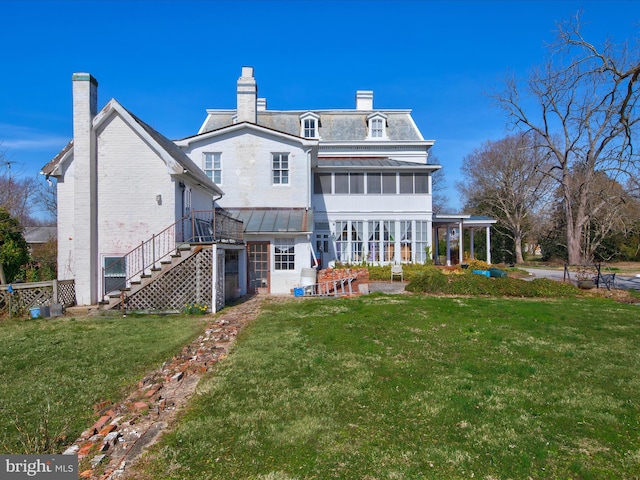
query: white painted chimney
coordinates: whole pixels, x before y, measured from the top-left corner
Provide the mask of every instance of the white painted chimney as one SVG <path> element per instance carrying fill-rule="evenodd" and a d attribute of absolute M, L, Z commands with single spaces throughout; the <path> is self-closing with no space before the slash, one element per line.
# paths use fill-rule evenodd
<path fill-rule="evenodd" d="M 247 66 L 242 66 L 242 74 L 237 83 L 237 123 L 246 122 L 257 123 L 257 85 L 253 75 L 254 71 L 253 67 Z"/>
<path fill-rule="evenodd" d="M 369 111 L 373 110 L 373 90 L 358 90 L 356 93 L 356 110 Z"/>
<path fill-rule="evenodd" d="M 258 98 L 257 101 L 257 111 L 266 111 L 267 109 L 267 102 L 266 98 Z"/>
<path fill-rule="evenodd" d="M 73 137 L 74 189 L 74 233 L 73 240 L 76 298 L 78 305 L 92 305 L 97 303 L 98 268 L 97 247 L 97 172 L 96 138 L 93 126 L 93 120 L 97 113 L 97 80 L 88 73 L 74 73 L 72 77 L 73 93 Z"/>

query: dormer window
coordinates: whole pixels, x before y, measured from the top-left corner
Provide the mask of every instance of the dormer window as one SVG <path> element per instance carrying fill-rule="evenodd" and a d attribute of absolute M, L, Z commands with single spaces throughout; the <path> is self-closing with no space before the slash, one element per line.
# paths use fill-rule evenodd
<path fill-rule="evenodd" d="M 306 138 L 319 138 L 320 117 L 316 114 L 311 112 L 306 113 L 301 115 L 300 120 L 301 131 L 300 136 Z"/>
<path fill-rule="evenodd" d="M 312 138 L 316 137 L 316 120 L 311 118 L 309 118 L 304 120 L 304 135 L 302 135 L 306 138 Z"/>
<path fill-rule="evenodd" d="M 381 140 L 387 139 L 387 135 L 386 128 L 387 119 L 386 115 L 379 113 L 375 113 L 367 116 L 368 126 L 368 139 Z"/>

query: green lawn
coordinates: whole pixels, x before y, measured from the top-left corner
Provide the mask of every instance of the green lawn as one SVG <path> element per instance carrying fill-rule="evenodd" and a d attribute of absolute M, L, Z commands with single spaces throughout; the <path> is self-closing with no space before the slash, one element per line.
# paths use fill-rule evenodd
<path fill-rule="evenodd" d="M 140 466 L 136 478 L 161 479 L 467 479 L 471 478 L 492 479 L 611 479 L 640 478 L 640 307 L 599 299 L 532 300 L 493 298 L 439 298 L 414 295 L 388 296 L 374 294 L 356 299 L 298 301 L 272 305 L 242 333 L 231 355 L 200 385 L 199 394 L 188 412 Z"/>
<path fill-rule="evenodd" d="M 161 365 L 204 329 L 204 319 L 198 316 L 152 317 L 86 318 L 62 318 L 51 320 L 26 320 L 0 321 L 0 453 L 33 453 L 47 451 L 59 451 L 67 443 L 72 443 L 80 433 L 94 422 L 93 405 L 105 401 L 117 401 L 149 371 Z"/>

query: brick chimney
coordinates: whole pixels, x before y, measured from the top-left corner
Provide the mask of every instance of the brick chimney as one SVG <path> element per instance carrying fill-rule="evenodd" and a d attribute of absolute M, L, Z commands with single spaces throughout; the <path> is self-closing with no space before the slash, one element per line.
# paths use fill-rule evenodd
<path fill-rule="evenodd" d="M 237 123 L 246 122 L 257 123 L 257 85 L 253 75 L 254 71 L 253 67 L 247 66 L 242 66 L 242 74 L 237 83 Z"/>
<path fill-rule="evenodd" d="M 74 73 L 72 77 L 73 93 L 73 146 L 74 182 L 74 234 L 73 239 L 76 298 L 78 305 L 92 305 L 97 303 L 98 260 L 97 255 L 97 172 L 96 139 L 93 127 L 93 120 L 97 113 L 97 80 L 88 73 Z"/>
<path fill-rule="evenodd" d="M 369 90 L 358 90 L 356 93 L 356 110 L 363 111 L 369 111 L 373 110 L 373 91 Z"/>

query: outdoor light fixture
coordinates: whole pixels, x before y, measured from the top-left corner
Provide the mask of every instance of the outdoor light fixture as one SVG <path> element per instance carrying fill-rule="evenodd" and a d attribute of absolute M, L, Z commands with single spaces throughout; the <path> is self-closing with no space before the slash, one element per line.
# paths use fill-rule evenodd
<path fill-rule="evenodd" d="M 156 201 L 158 205 L 162 205 L 162 196 L 161 194 L 157 194 L 156 197 Z"/>

